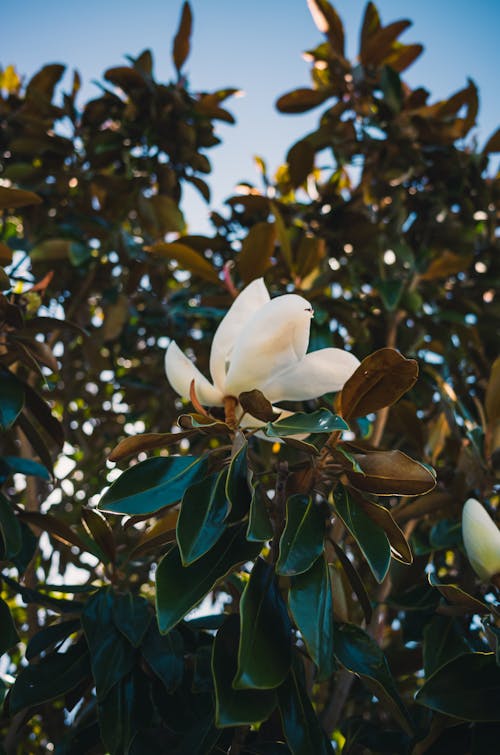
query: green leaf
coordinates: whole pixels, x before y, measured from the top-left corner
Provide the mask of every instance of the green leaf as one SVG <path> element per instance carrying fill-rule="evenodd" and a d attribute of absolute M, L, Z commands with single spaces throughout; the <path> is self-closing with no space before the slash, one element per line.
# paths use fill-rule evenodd
<path fill-rule="evenodd" d="M 268 424 L 265 429 L 266 434 L 271 437 L 285 437 L 291 435 L 307 433 L 329 433 L 336 431 L 348 430 L 349 428 L 345 421 L 339 416 L 334 414 L 325 408 L 322 408 L 309 414 L 299 412 L 289 416 L 285 419 Z"/>
<path fill-rule="evenodd" d="M 229 615 L 224 624 L 217 633 L 213 646 L 212 665 L 216 702 L 216 723 L 217 727 L 237 726 L 262 722 L 268 718 L 277 705 L 277 699 L 275 690 L 236 689 L 231 685 L 237 671 L 237 656 L 240 631 L 240 620 L 237 614 Z"/>
<path fill-rule="evenodd" d="M 330 582 L 328 565 L 322 554 L 307 571 L 299 575 L 292 577 L 289 595 L 289 606 L 296 624 L 301 633 L 310 656 L 318 668 L 318 680 L 322 681 L 330 677 L 336 668 L 333 651 L 333 635 L 334 631 L 332 589 Z"/>
<path fill-rule="evenodd" d="M 188 567 L 183 567 L 178 547 L 172 548 L 158 564 L 156 572 L 156 600 L 158 623 L 161 633 L 166 634 L 195 606 L 200 602 L 216 583 L 238 566 L 255 558 L 260 550 L 261 545 L 246 542 L 243 526 L 229 527 L 210 551 Z"/>
<path fill-rule="evenodd" d="M 181 635 L 177 630 L 173 630 L 164 636 L 160 635 L 156 626 L 152 625 L 149 629 L 141 648 L 141 653 L 153 672 L 160 680 L 168 693 L 173 693 L 182 681 L 184 670 L 184 643 Z"/>
<path fill-rule="evenodd" d="M 90 676 L 89 655 L 85 641 L 81 640 L 63 653 L 52 653 L 44 657 L 36 664 L 28 666 L 20 672 L 11 691 L 9 702 L 9 709 L 12 716 L 24 709 L 56 698 L 72 690 L 86 678 Z"/>
<path fill-rule="evenodd" d="M 112 612 L 114 624 L 132 646 L 136 648 L 140 646 L 147 631 L 153 615 L 152 611 L 148 602 L 144 597 L 134 595 L 128 591 L 125 593 L 115 593 L 112 605 Z"/>
<path fill-rule="evenodd" d="M 461 632 L 461 628 L 455 617 L 436 614 L 425 626 L 423 632 L 424 636 L 423 651 L 425 676 L 429 678 L 439 668 L 458 656 L 471 651 Z"/>
<path fill-rule="evenodd" d="M 0 656 L 20 641 L 20 639 L 15 626 L 7 603 L 0 597 Z"/>
<path fill-rule="evenodd" d="M 114 513 L 136 515 L 153 513 L 180 500 L 188 487 L 193 483 L 203 477 L 206 471 L 206 458 L 190 456 L 153 457 L 137 464 L 125 471 L 110 487 L 102 497 L 98 507 L 102 510 Z"/>
<path fill-rule="evenodd" d="M 285 737 L 293 755 L 332 755 L 332 748 L 326 736 L 321 727 L 304 684 L 302 670 L 295 660 L 288 677 L 278 690 L 278 695 L 280 711 Z"/>
<path fill-rule="evenodd" d="M 286 508 L 286 521 L 285 528 L 281 537 L 279 547 L 279 556 L 276 566 L 277 573 L 286 576 L 302 573 L 308 570 L 323 550 L 323 542 L 325 527 L 325 518 L 319 506 L 314 503 L 312 498 L 301 494 L 288 497 Z"/>
<path fill-rule="evenodd" d="M 366 514 L 362 507 L 357 504 L 343 485 L 338 484 L 334 492 L 334 502 L 336 511 L 355 540 L 366 558 L 373 573 L 378 582 L 382 582 L 389 569 L 391 557 L 390 543 L 383 529 L 375 524 L 373 520 Z"/>
<path fill-rule="evenodd" d="M 228 471 L 226 485 L 226 495 L 230 505 L 230 509 L 228 513 L 228 520 L 232 523 L 239 521 L 247 515 L 249 510 L 252 498 L 252 489 L 249 483 L 249 478 L 251 475 L 248 465 L 248 445 L 246 441 L 232 459 Z"/>
<path fill-rule="evenodd" d="M 45 466 L 31 459 L 27 459 L 15 456 L 4 456 L 0 458 L 0 463 L 6 464 L 11 474 L 17 473 L 34 476 L 47 480 L 51 479 L 50 473 Z"/>
<path fill-rule="evenodd" d="M 130 644 L 114 625 L 113 616 L 113 605 L 115 596 L 111 588 L 103 587 L 88 600 L 82 613 L 81 619 L 85 635 L 91 656 L 91 665 L 98 699 L 102 700 L 116 683 L 126 675 L 134 667 L 134 651 Z"/>
<path fill-rule="evenodd" d="M 26 658 L 30 661 L 54 645 L 61 642 L 82 627 L 79 619 L 70 619 L 72 620 L 63 621 L 52 624 L 43 628 L 34 635 L 29 641 L 26 650 Z"/>
<path fill-rule="evenodd" d="M 177 540 L 184 567 L 188 566 L 207 553 L 223 534 L 227 526 L 225 519 L 229 507 L 225 492 L 226 480 L 226 469 L 218 473 L 213 474 L 201 481 L 190 486 L 184 493 L 180 512 L 177 522 Z"/>
<path fill-rule="evenodd" d="M 496 663 L 494 653 L 468 653 L 459 656 L 439 668 L 425 683 L 417 693 L 415 699 L 417 703 L 450 716 L 470 721 L 500 721 L 500 669 Z"/>
<path fill-rule="evenodd" d="M 241 631 L 238 655 L 238 669 L 233 685 L 236 689 L 270 689 L 279 686 L 288 674 L 291 661 L 291 625 L 287 610 L 278 587 L 273 568 L 260 557 L 255 563 L 240 602 Z"/>
<path fill-rule="evenodd" d="M 12 425 L 21 411 L 24 405 L 25 396 L 24 389 L 21 383 L 9 372 L 2 370 L 0 374 L 0 430 L 4 431 Z"/>
<path fill-rule="evenodd" d="M 384 699 L 389 705 L 393 714 L 406 732 L 412 733 L 413 725 L 405 706 L 400 697 L 386 659 L 384 653 L 370 636 L 360 628 L 352 624 L 335 624 L 334 639 L 334 650 L 337 660 L 348 670 L 362 677 L 376 692 L 377 696 Z"/>
<path fill-rule="evenodd" d="M 139 668 L 135 668 L 133 672 L 128 674 L 118 683 L 113 686 L 104 699 L 98 700 L 98 708 L 101 736 L 107 752 L 117 755 L 130 752 L 129 747 L 137 734 L 150 727 L 153 714 L 153 707 L 151 697 L 149 680 Z"/>
<path fill-rule="evenodd" d="M 4 546 L 4 553 L 2 558 L 10 560 L 18 554 L 22 546 L 22 534 L 20 522 L 14 513 L 8 500 L 0 492 L 0 531 Z"/>
<path fill-rule="evenodd" d="M 254 485 L 250 506 L 250 510 L 246 536 L 248 541 L 255 542 L 264 542 L 272 538 L 273 534 L 273 529 L 267 511 L 264 498 L 265 494 L 260 485 Z"/>

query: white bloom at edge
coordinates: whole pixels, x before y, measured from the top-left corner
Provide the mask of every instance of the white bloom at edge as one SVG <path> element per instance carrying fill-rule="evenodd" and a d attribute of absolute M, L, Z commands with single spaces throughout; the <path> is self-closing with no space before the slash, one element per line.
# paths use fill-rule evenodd
<path fill-rule="evenodd" d="M 476 499 L 470 498 L 465 503 L 462 515 L 462 531 L 465 549 L 469 560 L 474 570 L 483 581 L 488 581 L 496 574 L 500 573 L 500 531 L 486 510 Z"/>
<path fill-rule="evenodd" d="M 337 348 L 326 348 L 307 354 L 311 319 L 313 315 L 311 304 L 298 294 L 287 294 L 271 299 L 262 278 L 251 282 L 237 297 L 216 330 L 211 347 L 210 362 L 211 383 L 195 366 L 173 341 L 168 345 L 165 360 L 167 378 L 174 390 L 182 397 L 189 397 L 193 379 L 197 398 L 204 406 L 223 406 L 225 396 L 237 397 L 242 392 L 258 389 L 273 403 L 286 400 L 301 401 L 316 398 L 326 393 L 340 390 L 359 365 L 359 361 L 353 354 Z"/>

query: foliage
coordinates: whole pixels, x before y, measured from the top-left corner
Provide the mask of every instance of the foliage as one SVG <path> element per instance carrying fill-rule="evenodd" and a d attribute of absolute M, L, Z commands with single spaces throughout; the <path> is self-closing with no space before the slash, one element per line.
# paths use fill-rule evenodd
<path fill-rule="evenodd" d="M 181 209 L 184 182 L 192 183 L 209 202 L 207 149 L 218 143 L 215 121 L 234 122 L 222 104 L 235 90 L 192 93 L 183 69 L 190 48 L 191 10 L 185 2 L 172 51 L 176 79 L 164 85 L 155 79 L 150 51 L 105 71 L 101 96 L 78 108 L 79 77 L 75 72 L 70 93 L 59 89 L 64 66 L 46 65 L 26 84 L 11 67 L 0 73 L 0 397 L 1 689 L 5 699 L 1 722 L 5 752 L 107 753 L 389 753 L 495 752 L 499 736 L 499 583 L 478 583 L 463 551 L 460 526 L 461 505 L 472 495 L 496 513 L 500 454 L 498 260 L 499 181 L 488 172 L 489 154 L 500 151 L 499 131 L 479 150 L 473 132 L 479 100 L 474 82 L 445 100 L 432 104 L 423 86 L 412 90 L 402 76 L 423 48 L 398 41 L 409 21 L 383 25 L 373 3 L 366 5 L 357 62 L 346 60 L 342 21 L 327 0 L 309 2 L 324 41 L 309 53 L 312 85 L 280 96 L 276 107 L 285 114 L 323 107 L 317 129 L 292 146 L 274 178 L 258 159 L 263 184 L 228 199 L 225 210 L 212 213 L 213 237 L 189 233 Z M 265 426 L 259 434 L 236 426 L 233 404 L 207 412 L 196 399 L 178 399 L 164 377 L 163 351 L 173 337 L 207 375 L 212 333 L 241 287 L 263 275 L 273 296 L 294 290 L 312 302 L 315 312 L 309 349 L 337 346 L 351 351 L 364 361 L 338 394 L 278 407 L 293 412 L 279 419 L 257 389 L 234 398 Z"/>

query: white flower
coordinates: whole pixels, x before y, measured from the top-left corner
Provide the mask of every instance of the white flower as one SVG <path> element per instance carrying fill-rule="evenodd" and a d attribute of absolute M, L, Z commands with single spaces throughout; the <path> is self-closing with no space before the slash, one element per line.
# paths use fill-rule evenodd
<path fill-rule="evenodd" d="M 500 531 L 485 509 L 476 499 L 469 498 L 464 506 L 462 516 L 462 531 L 465 548 L 468 558 L 474 570 L 483 581 L 488 581 L 496 574 L 500 573 Z"/>
<path fill-rule="evenodd" d="M 212 344 L 210 358 L 210 371 L 213 383 L 209 382 L 173 341 L 168 346 L 165 363 L 167 377 L 174 390 L 182 397 L 189 397 L 193 379 L 197 398 L 204 406 L 223 406 L 225 396 L 236 397 L 242 392 L 258 389 L 272 402 L 306 400 L 316 398 L 326 393 L 340 390 L 359 365 L 359 360 L 349 352 L 335 348 L 327 348 L 307 354 L 312 308 L 307 300 L 297 294 L 286 294 L 271 300 L 262 277 L 251 282 L 238 296 L 216 330 Z"/>

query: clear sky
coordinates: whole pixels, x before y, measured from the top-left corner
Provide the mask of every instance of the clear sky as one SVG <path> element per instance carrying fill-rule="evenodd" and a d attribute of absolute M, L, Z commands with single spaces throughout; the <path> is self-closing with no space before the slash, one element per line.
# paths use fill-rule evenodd
<path fill-rule="evenodd" d="M 323 40 L 313 22 L 305 0 L 191 0 L 194 18 L 191 55 L 185 67 L 193 90 L 211 90 L 232 85 L 245 91 L 245 97 L 228 100 L 227 105 L 238 121 L 235 127 L 220 123 L 218 132 L 224 143 L 208 153 L 214 171 L 208 179 L 212 190 L 212 207 L 218 210 L 240 180 L 259 183 L 252 157 L 260 154 L 272 173 L 282 161 L 290 145 L 316 125 L 321 108 L 301 116 L 279 115 L 273 106 L 278 96 L 298 86 L 309 85 L 308 65 L 300 54 Z M 170 51 L 180 15 L 183 0 L 86 0 L 82 3 L 69 0 L 3 0 L 0 31 L 0 65 L 15 64 L 19 72 L 31 76 L 43 63 L 60 62 L 79 70 L 84 80 L 80 103 L 99 94 L 91 80 L 99 79 L 106 68 L 123 63 L 125 54 L 138 55 L 145 47 L 153 50 L 157 79 L 170 80 L 174 74 Z M 500 0 L 378 0 L 377 5 L 384 24 L 406 17 L 415 23 L 402 37 L 403 41 L 424 43 L 425 52 L 405 75 L 410 85 L 424 84 L 435 99 L 443 98 L 465 85 L 468 76 L 479 86 L 481 100 L 477 133 L 480 146 L 500 123 L 498 75 L 500 60 Z M 338 0 L 334 4 L 345 24 L 350 58 L 357 54 L 359 27 L 365 4 L 364 0 Z M 207 205 L 190 189 L 184 192 L 183 207 L 192 233 L 209 230 Z"/>

